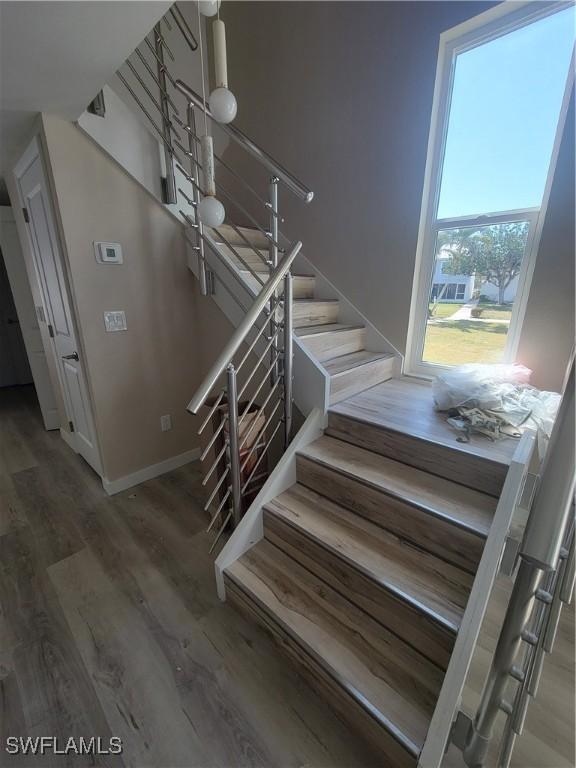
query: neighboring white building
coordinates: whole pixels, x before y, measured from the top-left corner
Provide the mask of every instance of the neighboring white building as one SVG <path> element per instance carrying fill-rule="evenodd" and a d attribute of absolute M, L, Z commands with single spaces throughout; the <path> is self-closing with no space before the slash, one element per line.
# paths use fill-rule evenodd
<path fill-rule="evenodd" d="M 499 298 L 499 291 L 498 286 L 484 281 L 479 288 L 479 294 L 487 297 L 497 303 Z M 518 285 L 518 276 L 516 276 L 505 290 L 504 295 L 504 303 L 513 303 L 516 296 Z"/>
<path fill-rule="evenodd" d="M 457 275 L 444 273 L 444 266 L 452 259 L 450 255 L 441 253 L 437 256 L 432 284 L 431 301 L 433 301 L 437 298 L 444 302 L 467 303 L 472 297 L 475 279 L 474 275 Z"/>
<path fill-rule="evenodd" d="M 444 272 L 445 267 L 451 259 L 450 255 L 441 253 L 437 256 L 432 284 L 431 301 L 434 301 L 438 296 L 440 301 L 444 302 L 465 303 L 472 299 L 475 289 L 476 275 L 449 274 Z M 499 291 L 498 286 L 488 282 L 484 282 L 476 286 L 478 295 L 482 295 L 497 303 L 499 298 Z M 518 275 L 505 290 L 504 299 L 505 303 L 514 303 L 518 286 Z"/>

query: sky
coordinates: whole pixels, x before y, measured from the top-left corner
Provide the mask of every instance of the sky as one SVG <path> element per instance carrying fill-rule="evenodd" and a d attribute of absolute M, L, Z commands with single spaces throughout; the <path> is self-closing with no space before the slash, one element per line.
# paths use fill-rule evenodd
<path fill-rule="evenodd" d="M 438 212 L 439 219 L 540 206 L 544 189 L 576 33 L 576 9 L 572 6 L 457 56 Z"/>

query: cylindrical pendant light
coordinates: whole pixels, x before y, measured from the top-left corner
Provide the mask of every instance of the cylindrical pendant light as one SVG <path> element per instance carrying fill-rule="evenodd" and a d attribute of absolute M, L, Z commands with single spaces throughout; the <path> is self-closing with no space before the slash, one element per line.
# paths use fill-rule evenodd
<path fill-rule="evenodd" d="M 201 61 L 202 87 L 204 114 L 204 123 L 205 133 L 200 139 L 203 177 L 203 197 L 197 207 L 197 215 L 201 223 L 211 227 L 219 227 L 225 221 L 225 210 L 223 205 L 216 197 L 215 172 L 214 162 L 213 143 L 212 137 L 208 133 L 208 124 L 206 110 L 204 67 L 204 52 L 202 34 L 202 26 L 199 13 L 210 16 L 217 12 L 219 7 L 219 0 L 214 5 L 214 13 L 206 13 L 211 3 L 199 0 L 198 7 L 199 42 Z"/>
<path fill-rule="evenodd" d="M 235 97 L 228 88 L 227 62 L 225 23 L 218 19 L 213 22 L 213 32 L 214 54 L 216 88 L 209 97 L 210 111 L 217 122 L 226 124 L 234 120 L 237 113 L 237 103 Z"/>

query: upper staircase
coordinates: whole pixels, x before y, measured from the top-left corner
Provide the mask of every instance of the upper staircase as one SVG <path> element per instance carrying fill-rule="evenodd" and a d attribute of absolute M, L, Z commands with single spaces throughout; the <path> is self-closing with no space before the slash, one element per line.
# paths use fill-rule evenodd
<path fill-rule="evenodd" d="M 366 326 L 362 322 L 348 323 L 340 322 L 340 302 L 338 298 L 316 297 L 316 278 L 314 274 L 300 273 L 296 270 L 292 274 L 293 292 L 293 327 L 295 335 L 329 377 L 330 403 L 335 403 L 380 382 L 384 382 L 395 374 L 399 356 L 391 352 L 374 351 L 367 348 Z M 223 225 L 219 228 L 210 230 L 210 234 L 221 255 L 236 267 L 246 287 L 256 295 L 269 276 L 267 240 L 258 230 L 241 226 L 239 233 L 229 226 Z M 313 265 L 307 264 L 307 269 L 313 272 Z"/>

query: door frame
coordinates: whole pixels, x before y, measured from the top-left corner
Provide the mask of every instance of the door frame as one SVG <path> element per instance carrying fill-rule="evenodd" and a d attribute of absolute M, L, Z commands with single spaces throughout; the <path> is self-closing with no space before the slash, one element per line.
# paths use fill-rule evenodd
<path fill-rule="evenodd" d="M 80 352 L 80 338 L 74 304 L 72 300 L 62 242 L 55 213 L 52 191 L 39 135 L 35 135 L 14 167 L 13 173 L 18 201 L 21 210 L 25 208 L 20 182 L 27 170 L 38 158 L 41 164 L 43 178 L 46 184 L 45 190 L 57 245 L 56 254 L 63 277 L 62 289 L 66 299 L 75 340 Z M 64 381 L 57 349 L 53 338 L 47 334 L 43 336 L 46 354 L 50 354 L 55 366 L 61 397 L 68 422 L 72 423 L 71 409 L 66 385 Z M 78 366 L 82 373 L 89 417 L 91 422 L 96 450 L 96 466 L 91 466 L 103 478 L 103 464 L 94 415 L 93 401 L 83 360 L 86 358 L 81 354 Z M 30 255 L 30 261 L 33 266 L 34 278 L 42 304 L 44 322 L 48 324 L 50 304 L 47 300 L 43 283 L 40 277 L 36 256 L 29 227 L 25 225 L 27 244 Z M 60 436 L 76 453 L 80 453 L 74 433 L 68 431 L 60 424 Z M 33 278 L 28 271 L 29 280 Z"/>
<path fill-rule="evenodd" d="M 404 373 L 430 379 L 452 367 L 422 361 L 428 302 L 435 258 L 435 235 L 441 223 L 459 225 L 464 219 L 436 220 L 452 92 L 457 55 L 554 13 L 570 7 L 573 2 L 562 0 L 552 2 L 527 0 L 521 3 L 505 2 L 441 34 L 440 39 L 424 180 L 409 320 Z M 540 241 L 574 82 L 574 51 L 566 82 L 541 205 L 537 210 L 500 212 L 492 216 L 466 217 L 465 222 L 475 224 L 488 224 L 523 217 L 530 221 L 528 240 L 519 278 L 518 288 L 507 338 L 503 362 L 514 362 L 517 353 Z"/>

